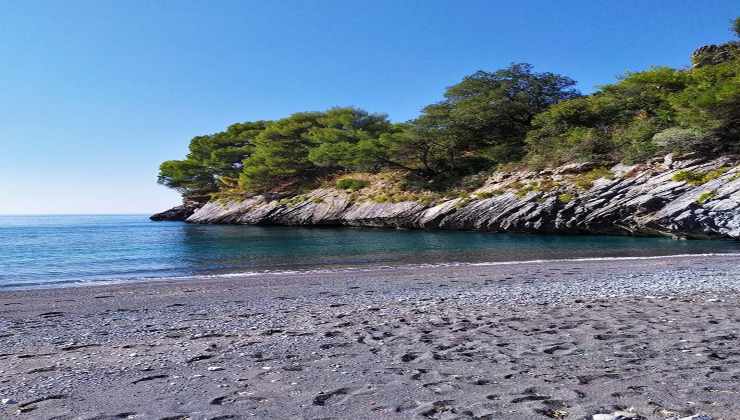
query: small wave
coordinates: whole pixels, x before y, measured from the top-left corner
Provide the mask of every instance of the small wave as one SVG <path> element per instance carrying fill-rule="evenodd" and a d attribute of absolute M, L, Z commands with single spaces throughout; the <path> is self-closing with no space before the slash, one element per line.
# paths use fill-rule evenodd
<path fill-rule="evenodd" d="M 16 290 L 40 288 L 44 288 L 63 287 L 73 285 L 83 285 L 95 282 L 98 284 L 95 280 L 53 280 L 51 281 L 38 281 L 26 282 L 6 283 L 0 284 L 0 290 L 5 289 L 11 289 Z M 101 282 L 105 282 L 107 280 L 101 280 Z"/>
<path fill-rule="evenodd" d="M 724 257 L 740 257 L 740 253 L 698 253 L 696 254 L 680 254 L 668 255 L 646 256 L 607 257 L 564 258 L 560 259 L 543 259 L 516 261 L 494 262 L 487 262 L 465 263 L 463 264 L 476 266 L 499 265 L 534 264 L 558 262 L 587 262 L 610 261 L 649 260 L 655 260 L 671 258 L 709 257 L 721 256 Z"/>
<path fill-rule="evenodd" d="M 508 266 L 515 265 L 586 262 L 654 260 L 669 259 L 719 257 L 740 257 L 740 253 L 698 253 L 696 254 L 681 254 L 649 256 L 601 257 L 567 258 L 474 262 L 459 262 L 383 265 L 360 267 L 326 268 L 318 269 L 266 270 L 208 274 L 196 274 L 181 276 L 146 277 L 130 278 L 94 279 L 44 281 L 0 284 L 0 290 L 16 290 L 46 288 L 73 287 L 130 283 L 137 283 L 153 281 L 171 281 L 205 279 L 220 279 L 265 276 L 284 276 L 314 274 L 329 274 L 367 272 L 405 269 L 447 267 Z"/>
<path fill-rule="evenodd" d="M 352 267 L 328 269 L 282 270 L 268 270 L 213 274 L 198 274 L 194 275 L 158 278 L 157 280 L 224 278 L 251 277 L 269 275 L 294 275 L 317 274 L 327 274 L 349 272 L 367 272 L 394 269 L 402 269 L 448 267 L 483 266 L 498 266 L 574 262 L 624 261 L 637 260 L 649 260 L 672 259 L 704 257 L 740 257 L 740 253 L 703 253 L 699 254 L 677 254 L 671 255 L 649 256 L 601 257 L 567 258 L 523 260 L 479 262 L 458 262 L 436 263 L 408 264 L 392 266 L 388 265 L 361 267 Z"/>

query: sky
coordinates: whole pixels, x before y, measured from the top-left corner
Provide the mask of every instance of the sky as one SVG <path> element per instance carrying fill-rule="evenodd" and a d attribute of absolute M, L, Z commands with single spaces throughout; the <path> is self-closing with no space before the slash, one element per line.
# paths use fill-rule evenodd
<path fill-rule="evenodd" d="M 179 195 L 155 183 L 160 161 L 183 158 L 191 137 L 216 132 L 235 122 L 279 118 L 298 111 L 324 110 L 333 106 L 357 106 L 401 122 L 415 117 L 423 106 L 440 100 L 444 89 L 477 70 L 495 70 L 516 62 L 531 62 L 536 70 L 560 73 L 575 79 L 585 94 L 629 71 L 646 69 L 653 65 L 687 67 L 690 52 L 700 45 L 730 40 L 729 21 L 740 13 L 737 0 L 629 0 L 543 1 L 403 0 L 345 1 L 324 0 L 76 1 L 0 0 L 0 141 L 0 214 L 112 214 L 156 212 L 179 203 Z"/>

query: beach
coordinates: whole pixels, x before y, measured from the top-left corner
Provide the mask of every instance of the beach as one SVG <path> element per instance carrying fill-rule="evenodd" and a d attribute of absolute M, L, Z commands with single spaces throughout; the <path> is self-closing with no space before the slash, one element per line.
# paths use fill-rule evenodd
<path fill-rule="evenodd" d="M 234 419 L 238 418 L 327 419 L 429 418 L 434 419 L 581 419 L 622 411 L 649 419 L 681 418 L 701 414 L 717 419 L 740 419 L 740 352 L 738 348 L 740 285 L 740 255 L 693 256 L 478 264 L 423 265 L 259 274 L 0 292 L 0 418 L 79 419 Z"/>

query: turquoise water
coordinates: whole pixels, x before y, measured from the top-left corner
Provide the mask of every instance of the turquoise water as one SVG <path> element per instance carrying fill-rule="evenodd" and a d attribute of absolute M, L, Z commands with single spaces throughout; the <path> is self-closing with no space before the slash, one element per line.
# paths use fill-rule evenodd
<path fill-rule="evenodd" d="M 144 215 L 107 216 L 0 216 L 0 288 L 18 288 L 69 285 L 102 281 L 120 281 L 216 274 L 304 269 L 457 262 L 505 261 L 569 258 L 647 256 L 702 253 L 740 253 L 740 241 L 677 241 L 668 239 L 619 237 L 520 235 L 469 232 L 377 230 L 368 229 L 193 225 L 177 222 L 152 222 Z"/>

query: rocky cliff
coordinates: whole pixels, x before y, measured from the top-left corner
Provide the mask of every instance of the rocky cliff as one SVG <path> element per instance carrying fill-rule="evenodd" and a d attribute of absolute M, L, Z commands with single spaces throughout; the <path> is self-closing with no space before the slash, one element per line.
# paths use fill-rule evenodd
<path fill-rule="evenodd" d="M 625 235 L 660 235 L 678 238 L 740 238 L 740 157 L 727 156 L 711 160 L 693 157 L 678 160 L 669 155 L 662 159 L 634 166 L 617 165 L 611 168 L 597 168 L 592 164 L 574 164 L 538 172 L 518 171 L 494 174 L 482 187 L 466 196 L 426 203 L 415 201 L 379 202 L 368 199 L 357 199 L 357 195 L 333 188 L 321 188 L 291 199 L 258 196 L 234 201 L 211 201 L 194 211 L 185 221 L 192 223 L 253 224 L 268 225 L 334 225 L 399 228 L 473 230 L 503 232 L 620 234 Z"/>

